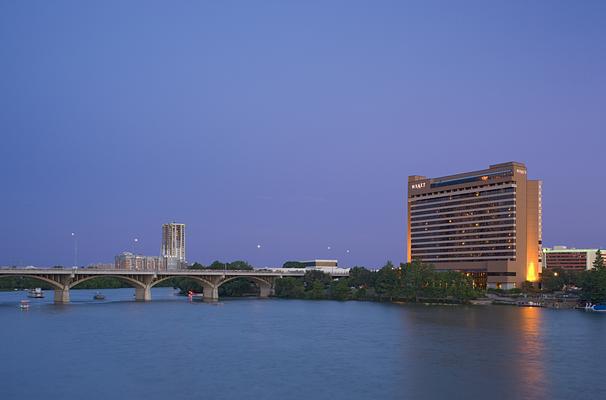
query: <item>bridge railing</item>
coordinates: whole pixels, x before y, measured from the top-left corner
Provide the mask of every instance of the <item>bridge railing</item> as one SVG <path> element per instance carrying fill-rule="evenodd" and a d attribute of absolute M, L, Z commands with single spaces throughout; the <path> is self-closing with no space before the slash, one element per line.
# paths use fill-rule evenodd
<path fill-rule="evenodd" d="M 155 274 L 168 275 L 172 274 L 179 275 L 184 275 L 188 274 L 195 275 L 256 275 L 277 276 L 281 275 L 290 276 L 303 276 L 309 269 L 270 268 L 247 270 L 237 270 L 197 269 L 157 270 L 106 269 L 84 268 L 0 268 L 0 274 L 5 275 L 15 275 L 19 274 L 26 275 L 47 274 L 66 275 L 70 274 L 79 275 L 107 275 L 130 274 L 151 275 Z M 316 269 L 334 276 L 349 276 L 349 269 L 334 268 L 332 269 Z"/>

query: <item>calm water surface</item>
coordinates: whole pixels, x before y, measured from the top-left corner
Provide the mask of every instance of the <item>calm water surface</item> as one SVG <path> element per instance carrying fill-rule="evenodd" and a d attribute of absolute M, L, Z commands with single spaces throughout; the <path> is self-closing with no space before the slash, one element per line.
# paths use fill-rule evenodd
<path fill-rule="evenodd" d="M 42 300 L 33 300 L 29 312 L 18 311 L 17 303 L 26 296 L 24 292 L 0 292 L 0 399 L 332 399 L 598 399 L 606 397 L 606 344 L 606 316 L 581 312 L 495 306 L 486 307 L 420 306 L 351 302 L 245 299 L 224 301 L 221 306 L 187 302 L 186 298 L 175 296 L 171 288 L 153 289 L 153 303 L 135 303 L 131 289 L 102 290 L 108 300 L 99 303 L 92 300 L 93 290 L 71 291 L 72 305 L 52 306 L 52 291 Z"/>

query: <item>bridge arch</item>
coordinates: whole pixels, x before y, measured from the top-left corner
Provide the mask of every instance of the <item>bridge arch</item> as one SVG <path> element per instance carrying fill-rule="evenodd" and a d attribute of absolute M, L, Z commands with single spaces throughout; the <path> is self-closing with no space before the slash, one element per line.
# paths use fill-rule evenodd
<path fill-rule="evenodd" d="M 0 275 L 0 279 L 8 277 L 29 278 L 35 280 L 41 281 L 42 282 L 47 283 L 53 287 L 55 289 L 63 289 L 64 287 L 61 283 L 46 277 L 35 275 L 23 274 L 19 274 L 11 275 L 13 274 L 9 275 Z"/>
<path fill-rule="evenodd" d="M 222 280 L 217 284 L 217 289 L 224 284 L 234 280 L 241 279 L 245 279 L 256 283 L 259 288 L 260 292 L 260 297 L 269 297 L 272 293 L 272 281 L 255 276 L 249 275 L 242 275 L 240 276 L 232 276 L 228 278 Z"/>
<path fill-rule="evenodd" d="M 139 288 L 146 288 L 146 284 L 137 280 L 126 276 L 120 275 L 93 275 L 91 276 L 85 277 L 76 281 L 71 282 L 69 285 L 69 289 L 73 288 L 78 285 L 87 281 L 93 280 L 99 278 L 115 278 L 129 284 L 136 289 Z"/>
<path fill-rule="evenodd" d="M 150 288 L 162 282 L 170 279 L 179 278 L 185 278 L 190 279 L 196 281 L 202 285 L 203 287 L 207 286 L 211 287 L 215 286 L 209 281 L 201 277 L 195 276 L 191 276 L 187 275 L 185 276 L 179 275 L 175 275 L 177 276 L 167 276 L 156 280 L 151 283 Z"/>
<path fill-rule="evenodd" d="M 221 281 L 218 285 L 219 287 L 223 285 L 224 284 L 237 279 L 247 279 L 256 283 L 260 286 L 263 285 L 267 286 L 271 286 L 271 282 L 265 279 L 259 277 L 253 276 L 241 275 L 243 276 L 233 276 L 225 279 Z"/>

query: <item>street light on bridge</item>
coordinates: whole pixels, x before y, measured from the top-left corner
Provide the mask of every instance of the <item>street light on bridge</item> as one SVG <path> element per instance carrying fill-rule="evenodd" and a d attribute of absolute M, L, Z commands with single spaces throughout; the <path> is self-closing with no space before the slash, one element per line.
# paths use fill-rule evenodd
<path fill-rule="evenodd" d="M 77 237 L 75 232 L 72 232 L 71 235 L 73 239 L 74 247 L 74 262 L 73 266 L 76 267 L 77 267 Z"/>

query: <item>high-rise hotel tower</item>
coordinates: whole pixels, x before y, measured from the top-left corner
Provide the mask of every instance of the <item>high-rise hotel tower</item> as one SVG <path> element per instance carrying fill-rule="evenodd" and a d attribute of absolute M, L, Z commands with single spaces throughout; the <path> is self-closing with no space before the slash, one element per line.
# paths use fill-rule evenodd
<path fill-rule="evenodd" d="M 163 224 L 162 229 L 162 245 L 161 254 L 165 261 L 167 270 L 179 269 L 186 264 L 185 251 L 185 224 L 181 224 L 172 222 L 174 223 Z"/>
<path fill-rule="evenodd" d="M 528 179 L 525 165 L 516 161 L 492 165 L 488 169 L 435 178 L 428 178 L 424 176 L 408 176 L 408 189 L 407 258 L 409 262 L 416 259 L 433 264 L 437 270 L 458 270 L 472 274 L 478 284 L 489 287 L 508 289 L 519 287 L 523 281 L 536 281 L 541 267 L 542 242 L 541 211 L 541 181 Z"/>

